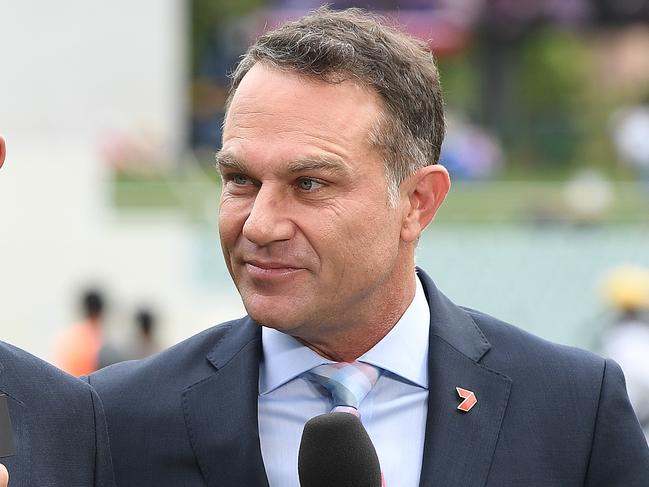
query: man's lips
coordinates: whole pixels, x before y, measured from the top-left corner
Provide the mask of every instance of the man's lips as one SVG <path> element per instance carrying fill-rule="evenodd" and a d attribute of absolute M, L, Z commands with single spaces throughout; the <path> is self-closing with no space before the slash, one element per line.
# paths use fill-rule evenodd
<path fill-rule="evenodd" d="M 249 259 L 251 260 L 244 260 L 244 263 L 261 269 L 298 269 L 303 268 L 295 263 L 291 263 L 275 261 L 264 261 Z"/>
<path fill-rule="evenodd" d="M 267 277 L 284 275 L 293 273 L 304 269 L 305 268 L 295 263 L 272 261 L 244 260 L 243 262 L 248 272 L 255 277 Z"/>

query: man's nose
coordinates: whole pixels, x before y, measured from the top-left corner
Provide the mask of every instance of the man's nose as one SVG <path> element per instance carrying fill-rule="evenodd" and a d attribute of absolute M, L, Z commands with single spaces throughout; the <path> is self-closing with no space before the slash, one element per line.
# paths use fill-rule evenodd
<path fill-rule="evenodd" d="M 294 224 L 291 218 L 290 206 L 287 195 L 280 194 L 272 188 L 266 188 L 262 186 L 257 194 L 251 210 L 244 224 L 242 233 L 245 238 L 254 243 L 261 246 L 267 245 L 273 242 L 289 240 L 294 234 Z"/>

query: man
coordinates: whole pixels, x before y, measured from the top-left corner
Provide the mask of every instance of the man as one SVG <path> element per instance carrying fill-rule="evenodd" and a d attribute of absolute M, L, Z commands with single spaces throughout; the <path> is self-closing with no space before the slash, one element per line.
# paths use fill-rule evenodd
<path fill-rule="evenodd" d="M 614 314 L 610 323 L 600 336 L 600 348 L 605 356 L 612 358 L 623 367 L 630 401 L 644 430 L 647 441 L 649 442 L 649 368 L 646 363 L 649 352 L 649 268 L 632 266 L 623 266 L 611 270 L 604 282 L 605 297 Z"/>
<path fill-rule="evenodd" d="M 68 375 L 39 359 L 4 342 L 0 342 L 0 394 L 6 402 L 13 431 L 1 431 L 4 440 L 10 435 L 13 439 L 13 455 L 0 457 L 0 487 L 6 487 L 8 481 L 7 468 L 10 474 L 12 486 L 21 487 L 41 486 L 62 487 L 112 487 L 114 483 L 104 413 L 99 399 L 94 391 L 85 383 Z M 6 152 L 4 139 L 0 136 L 0 168 L 4 162 Z M 3 451 L 3 455 L 11 452 Z"/>
<path fill-rule="evenodd" d="M 151 309 L 147 307 L 141 307 L 134 313 L 134 320 L 136 328 L 136 335 L 131 344 L 126 356 L 132 359 L 140 359 L 145 358 L 164 349 L 160 345 L 156 336 L 157 320 L 155 312 Z"/>
<path fill-rule="evenodd" d="M 448 173 L 437 163 L 444 130 L 441 90 L 433 58 L 420 44 L 357 10 L 337 12 L 323 9 L 258 38 L 234 73 L 217 164 L 223 180 L 219 222 L 222 251 L 249 316 L 208 330 L 153 357 L 104 369 L 88 378 L 105 403 L 118 486 L 298 486 L 297 453 L 303 424 L 313 416 L 328 412 L 334 402 L 310 380 L 312 368 L 325 363 L 357 361 L 378 367 L 378 381 L 356 409 L 377 450 L 387 487 L 438 486 L 645 486 L 649 475 L 649 454 L 625 391 L 620 367 L 586 352 L 551 344 L 481 313 L 457 307 L 441 294 L 423 271 L 415 269 L 414 254 L 419 236 L 434 216 L 449 188 Z"/>
<path fill-rule="evenodd" d="M 54 362 L 59 368 L 76 377 L 89 374 L 104 366 L 117 362 L 117 359 L 105 362 L 102 360 L 104 323 L 104 309 L 105 305 L 103 295 L 98 289 L 86 289 L 82 294 L 80 301 L 83 317 L 82 321 L 65 330 L 56 340 L 54 355 Z"/>

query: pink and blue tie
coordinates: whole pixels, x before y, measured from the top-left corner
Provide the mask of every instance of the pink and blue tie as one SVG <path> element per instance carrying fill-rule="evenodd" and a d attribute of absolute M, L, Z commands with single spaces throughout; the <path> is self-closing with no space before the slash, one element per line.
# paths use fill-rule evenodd
<path fill-rule="evenodd" d="M 360 417 L 359 408 L 360 404 L 375 384 L 381 373 L 380 368 L 361 362 L 342 362 L 317 366 L 306 373 L 306 378 L 312 382 L 323 386 L 331 395 L 333 407 L 332 412 L 347 412 Z"/>

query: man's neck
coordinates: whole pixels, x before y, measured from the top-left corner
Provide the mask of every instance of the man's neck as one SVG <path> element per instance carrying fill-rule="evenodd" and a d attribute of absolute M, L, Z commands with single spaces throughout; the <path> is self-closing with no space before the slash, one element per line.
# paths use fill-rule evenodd
<path fill-rule="evenodd" d="M 371 314 L 368 316 L 361 314 L 352 318 L 356 325 L 343 328 L 338 331 L 329 330 L 326 336 L 315 336 L 311 337 L 293 336 L 299 341 L 323 357 L 339 362 L 352 362 L 372 348 L 388 334 L 399 320 L 414 298 L 415 292 L 415 281 L 416 277 L 413 272 L 413 276 L 394 286 L 402 288 L 401 296 L 395 299 L 395 293 L 385 299 L 381 304 L 371 310 Z"/>

